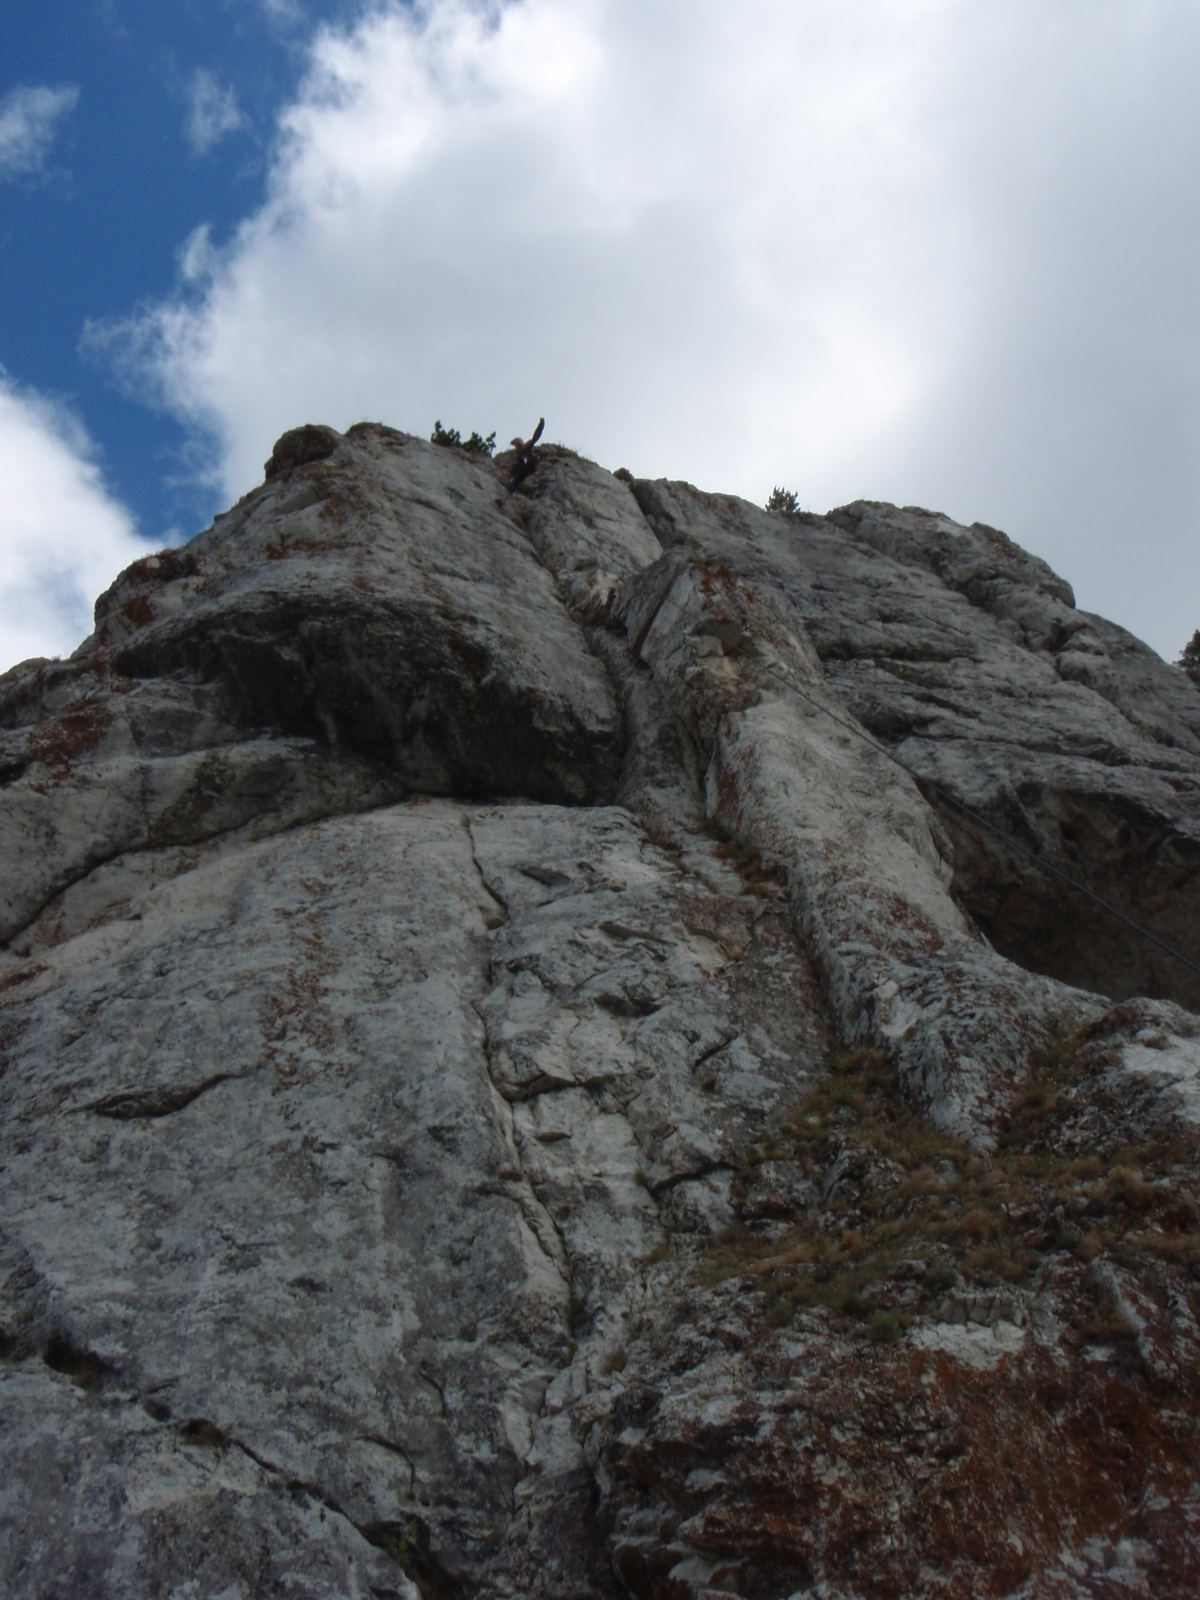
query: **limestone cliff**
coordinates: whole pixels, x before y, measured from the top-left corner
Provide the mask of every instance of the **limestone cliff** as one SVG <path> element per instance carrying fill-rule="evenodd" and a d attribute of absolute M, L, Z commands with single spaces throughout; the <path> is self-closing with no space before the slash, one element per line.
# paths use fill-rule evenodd
<path fill-rule="evenodd" d="M 1200 693 L 1121 629 L 1077 610 L 1066 583 L 994 529 L 874 503 L 794 518 L 670 482 L 626 482 L 561 449 L 502 504 L 503 465 L 366 424 L 285 435 L 260 487 L 186 547 L 134 564 L 97 603 L 95 633 L 68 662 L 29 662 L 0 680 L 0 1420 L 0 1593 L 10 1598 L 644 1600 L 1079 1600 L 1200 1593 L 1198 1130 L 1200 1123 Z M 1046 868 L 1079 881 L 1161 944 Z"/>

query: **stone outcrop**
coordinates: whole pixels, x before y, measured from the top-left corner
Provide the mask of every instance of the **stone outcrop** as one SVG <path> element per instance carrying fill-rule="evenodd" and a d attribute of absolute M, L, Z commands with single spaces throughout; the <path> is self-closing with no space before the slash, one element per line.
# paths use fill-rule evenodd
<path fill-rule="evenodd" d="M 1196 1171 L 1200 1110 L 1200 693 L 1121 629 L 1077 610 L 1068 584 L 993 528 L 862 502 L 821 517 L 778 515 L 677 483 L 621 480 L 554 446 L 519 495 L 502 497 L 503 464 L 362 423 L 345 434 L 310 425 L 283 436 L 258 488 L 189 545 L 134 564 L 96 604 L 96 630 L 69 661 L 29 663 L 0 678 L 0 1419 L 0 1592 L 15 1596 L 639 1600 L 1093 1600 L 1190 1597 L 1200 1589 L 1200 1219 Z"/>

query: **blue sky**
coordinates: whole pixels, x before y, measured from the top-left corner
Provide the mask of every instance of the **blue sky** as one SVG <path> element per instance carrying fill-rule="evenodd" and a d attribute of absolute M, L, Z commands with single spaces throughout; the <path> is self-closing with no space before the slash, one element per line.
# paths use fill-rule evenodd
<path fill-rule="evenodd" d="M 296 85 L 305 65 L 304 45 L 316 20 L 335 20 L 353 9 L 334 0 L 271 7 L 258 0 L 30 0 L 7 0 L 0 95 L 24 84 L 74 91 L 78 98 L 56 118 L 56 132 L 43 161 L 0 187 L 0 360 L 10 377 L 68 402 L 98 443 L 105 476 L 147 535 L 156 540 L 174 525 L 193 531 L 212 510 L 212 493 L 189 479 L 186 433 L 122 383 L 111 362 L 80 347 L 87 324 L 125 315 L 142 301 L 167 295 L 176 284 L 181 247 L 198 223 L 209 221 L 220 237 L 261 200 L 277 110 Z M 193 130 L 194 108 L 208 81 L 232 96 L 241 120 L 224 132 L 219 113 Z"/>
<path fill-rule="evenodd" d="M 434 420 L 507 438 L 545 414 L 548 434 L 603 463 L 762 499 L 780 483 L 816 512 L 861 497 L 922 505 L 999 526 L 1074 582 L 1081 606 L 1113 617 L 1172 658 L 1200 624 L 1200 206 L 1199 5 L 1170 0 L 718 0 L 105 0 L 7 0 L 0 99 L 0 668 L 27 655 L 69 653 L 88 631 L 92 599 L 134 555 L 190 535 L 257 481 L 277 433 L 306 420 L 344 427 L 364 416 L 426 434 Z"/>

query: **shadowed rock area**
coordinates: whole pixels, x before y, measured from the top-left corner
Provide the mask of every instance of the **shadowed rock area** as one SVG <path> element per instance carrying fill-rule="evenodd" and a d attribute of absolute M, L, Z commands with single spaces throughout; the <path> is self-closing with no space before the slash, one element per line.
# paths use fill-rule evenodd
<path fill-rule="evenodd" d="M 680 483 L 620 480 L 559 446 L 511 497 L 504 463 L 365 424 L 294 429 L 274 447 L 263 484 L 187 546 L 135 563 L 96 604 L 96 630 L 69 661 L 28 661 L 0 680 L 0 1593 L 20 1598 L 402 1600 L 1188 1600 L 1200 1590 L 1200 978 L 1200 693 L 1121 628 L 1076 610 L 1070 586 L 994 528 L 865 502 L 818 517 L 775 514 Z"/>

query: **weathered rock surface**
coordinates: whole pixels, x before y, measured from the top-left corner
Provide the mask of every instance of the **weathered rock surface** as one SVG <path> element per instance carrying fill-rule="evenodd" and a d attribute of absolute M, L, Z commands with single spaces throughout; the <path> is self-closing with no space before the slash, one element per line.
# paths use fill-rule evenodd
<path fill-rule="evenodd" d="M 1200 982 L 1200 694 L 1122 630 L 1076 610 L 1068 585 L 993 529 L 862 502 L 822 518 L 778 516 L 679 484 L 622 481 L 552 448 L 521 494 L 501 500 L 501 465 L 364 424 L 285 434 L 258 489 L 187 547 L 134 564 L 97 604 L 97 630 L 69 662 L 32 663 L 0 679 L 0 1420 L 0 1592 L 13 1596 L 616 1600 L 1192 1597 L 1200 1587 L 1200 1209 Z M 1187 962 L 1045 871 L 1035 855 L 1109 901 Z"/>

